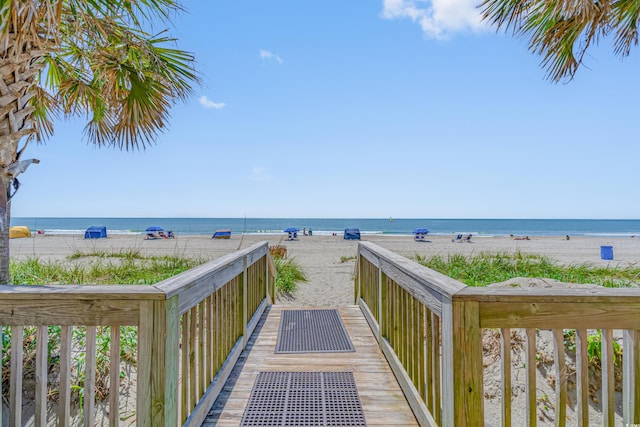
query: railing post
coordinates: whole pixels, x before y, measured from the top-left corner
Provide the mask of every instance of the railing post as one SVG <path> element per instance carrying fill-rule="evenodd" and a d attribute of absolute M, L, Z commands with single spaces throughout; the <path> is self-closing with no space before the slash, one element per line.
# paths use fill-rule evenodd
<path fill-rule="evenodd" d="M 178 423 L 178 365 L 179 325 L 178 295 L 167 300 L 145 301 L 141 302 L 139 333 L 137 404 L 137 426 L 158 426 L 175 427 Z"/>
<path fill-rule="evenodd" d="M 483 376 L 481 332 L 479 320 L 479 304 L 474 301 L 462 301 L 454 294 L 451 300 L 444 299 L 442 309 L 442 343 L 443 361 L 442 365 L 443 377 L 443 410 L 442 414 L 443 426 L 456 427 L 483 425 L 484 421 L 483 406 Z"/>

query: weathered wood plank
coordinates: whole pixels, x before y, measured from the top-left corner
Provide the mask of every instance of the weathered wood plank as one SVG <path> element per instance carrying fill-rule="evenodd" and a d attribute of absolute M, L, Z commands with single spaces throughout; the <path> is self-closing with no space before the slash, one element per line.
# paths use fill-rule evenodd
<path fill-rule="evenodd" d="M 151 390 L 152 366 L 154 354 L 153 344 L 154 324 L 154 308 L 153 301 L 140 301 L 140 315 L 138 331 L 138 365 L 136 395 L 137 399 L 136 406 L 136 418 L 138 426 L 145 426 L 152 427 L 152 407 L 151 409 L 152 401 Z"/>
<path fill-rule="evenodd" d="M 41 299 L 37 298 L 8 300 L 3 302 L 0 296 L 0 320 L 3 324 L 12 326 L 31 325 L 35 326 L 46 325 L 75 326 L 73 325 L 106 326 L 114 324 L 137 325 L 139 314 L 139 300 L 98 299 L 88 300 L 70 298 L 61 300 L 52 298 Z"/>
<path fill-rule="evenodd" d="M 431 313 L 432 321 L 432 337 L 433 341 L 432 350 L 433 370 L 434 374 L 433 376 L 434 402 L 433 412 L 434 418 L 439 426 L 441 422 L 442 402 L 441 381 L 441 357 L 440 353 L 441 347 L 440 348 L 441 337 L 440 318 L 435 313 Z"/>
<path fill-rule="evenodd" d="M 536 330 L 532 328 L 528 328 L 525 332 L 525 350 L 526 354 L 525 358 L 526 368 L 525 386 L 526 392 L 526 401 L 527 427 L 535 427 L 537 422 L 537 407 L 536 384 Z"/>
<path fill-rule="evenodd" d="M 467 287 L 456 294 L 462 300 L 476 301 L 480 303 L 498 302 L 525 303 L 584 303 L 610 302 L 624 307 L 640 305 L 640 295 L 637 289 L 631 288 L 607 288 L 603 287 L 575 288 L 507 288 Z"/>
<path fill-rule="evenodd" d="M 578 427 L 588 427 L 589 423 L 589 392 L 588 369 L 587 336 L 586 329 L 581 328 L 576 330 L 576 388 L 577 408 L 576 412 L 578 419 Z"/>
<path fill-rule="evenodd" d="M 504 301 L 496 302 L 480 302 L 481 328 L 498 328 L 507 326 L 511 328 L 570 329 L 584 328 L 591 329 L 609 328 L 622 329 L 640 329 L 640 318 L 637 314 L 640 310 L 640 303 L 617 303 L 613 300 L 606 303 L 599 304 L 595 301 L 585 302 L 553 302 L 541 301 L 519 302 L 514 299 L 505 297 Z"/>
<path fill-rule="evenodd" d="M 59 419 L 59 427 L 65 427 L 70 426 L 71 418 L 70 404 L 71 400 L 71 370 L 72 328 L 69 326 L 62 326 L 60 335 L 61 339 L 60 362 L 59 407 L 58 417 Z M 15 426 L 20 424 L 11 424 Z"/>
<path fill-rule="evenodd" d="M 88 326 L 86 329 L 85 340 L 86 344 L 85 355 L 85 371 L 84 394 L 83 417 L 83 421 L 84 427 L 93 427 L 94 423 L 95 397 L 95 382 L 96 360 L 96 340 L 97 332 L 95 326 Z"/>
<path fill-rule="evenodd" d="M 511 330 L 508 328 L 501 328 L 500 333 L 501 366 L 502 386 L 502 427 L 510 427 L 512 423 L 511 420 L 511 406 L 512 392 L 511 369 Z"/>
<path fill-rule="evenodd" d="M 191 412 L 197 403 L 199 394 L 198 383 L 196 375 L 196 353 L 197 329 L 196 325 L 197 321 L 197 311 L 196 307 L 192 307 L 189 311 L 190 315 L 189 316 L 190 322 L 188 326 L 189 328 L 189 342 L 188 347 L 189 351 L 188 356 L 188 371 L 190 388 L 189 389 L 189 404 L 188 408 Z"/>
<path fill-rule="evenodd" d="M 48 372 L 48 326 L 38 326 L 37 330 L 36 345 L 36 371 L 35 386 L 36 390 L 35 397 L 35 426 L 47 425 L 47 394 Z M 1 353 L 0 358 L 1 361 Z"/>
<path fill-rule="evenodd" d="M 128 285 L 27 285 L 23 286 L 7 285 L 0 285 L 0 301 L 35 300 L 44 302 L 52 299 L 65 301 L 72 300 L 96 301 L 107 300 L 130 300 L 165 299 L 164 293 L 156 289 L 152 286 Z"/>
<path fill-rule="evenodd" d="M 23 354 L 24 326 L 15 326 L 12 328 L 11 343 L 11 357 L 10 366 L 11 370 L 10 385 L 10 424 L 13 426 L 22 426 L 22 391 L 23 369 Z"/>
<path fill-rule="evenodd" d="M 117 426 L 119 423 L 119 409 L 120 387 L 120 342 L 121 338 L 120 331 L 120 326 L 110 326 L 110 356 L 109 379 L 109 426 Z"/>
<path fill-rule="evenodd" d="M 613 331 L 610 329 L 603 329 L 601 342 L 602 382 L 602 410 L 604 423 L 607 425 L 615 425 L 615 390 L 614 386 L 615 382 L 614 366 L 613 337 Z"/>
<path fill-rule="evenodd" d="M 566 420 L 567 416 L 566 412 L 567 404 L 567 387 L 568 375 L 565 358 L 565 352 L 563 330 L 559 329 L 554 329 L 552 332 L 554 340 L 555 377 L 556 375 L 555 392 L 556 397 L 555 410 L 555 427 L 562 427 L 566 426 Z"/>
<path fill-rule="evenodd" d="M 189 322 L 190 310 L 181 315 L 181 332 L 182 330 L 181 339 L 181 408 L 180 415 L 181 423 L 184 423 L 189 414 L 190 401 L 188 391 L 190 387 L 189 382 L 190 378 L 189 373 L 189 351 L 190 331 L 189 327 L 190 321 Z"/>

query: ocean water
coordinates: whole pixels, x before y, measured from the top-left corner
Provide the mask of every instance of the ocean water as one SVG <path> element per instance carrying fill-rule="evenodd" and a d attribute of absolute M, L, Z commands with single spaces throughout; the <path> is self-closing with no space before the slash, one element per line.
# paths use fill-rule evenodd
<path fill-rule="evenodd" d="M 30 227 L 32 231 L 41 230 L 48 234 L 83 234 L 87 227 L 94 225 L 106 226 L 108 234 L 142 234 L 147 227 L 158 225 L 179 235 L 211 235 L 217 229 L 231 229 L 233 234 L 279 234 L 289 227 L 312 230 L 314 235 L 342 234 L 345 228 L 359 228 L 362 234 L 410 235 L 415 228 L 427 228 L 431 235 L 445 235 L 472 234 L 477 237 L 518 235 L 527 236 L 594 236 L 623 237 L 640 236 L 640 220 L 541 219 L 407 219 L 383 218 L 379 219 L 363 218 L 186 218 L 57 218 L 13 217 L 10 225 L 21 225 Z"/>

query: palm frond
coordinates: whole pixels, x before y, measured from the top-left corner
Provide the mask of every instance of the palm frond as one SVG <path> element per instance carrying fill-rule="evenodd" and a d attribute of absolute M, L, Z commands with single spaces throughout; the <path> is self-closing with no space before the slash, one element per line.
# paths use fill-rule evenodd
<path fill-rule="evenodd" d="M 514 35 L 529 38 L 529 50 L 543 57 L 541 64 L 546 70 L 548 78 L 556 82 L 566 79 L 572 79 L 580 66 L 589 47 L 598 43 L 600 39 L 607 36 L 615 27 L 616 31 L 616 39 L 615 54 L 623 56 L 629 55 L 631 45 L 637 45 L 638 41 L 637 27 L 640 13 L 640 3 L 636 0 L 604 0 L 595 2 L 591 0 L 485 0 L 481 5 L 483 18 L 498 30 L 512 31 Z"/>

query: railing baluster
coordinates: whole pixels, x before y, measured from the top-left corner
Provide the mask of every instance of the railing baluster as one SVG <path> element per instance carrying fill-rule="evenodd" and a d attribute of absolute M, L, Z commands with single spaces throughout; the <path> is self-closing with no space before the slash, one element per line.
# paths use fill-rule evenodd
<path fill-rule="evenodd" d="M 36 371 L 35 386 L 36 390 L 35 397 L 35 426 L 43 426 L 47 424 L 47 395 L 48 373 L 48 326 L 37 326 L 36 349 Z M 1 353 L 0 356 L 1 361 Z"/>
<path fill-rule="evenodd" d="M 60 427 L 65 427 L 70 425 L 70 413 L 71 391 L 71 359 L 72 337 L 72 328 L 69 326 L 61 326 L 61 333 L 60 367 L 59 404 L 59 423 Z"/>
<path fill-rule="evenodd" d="M 110 327 L 110 357 L 109 380 L 109 426 L 117 426 L 119 423 L 119 408 L 120 386 L 120 327 L 115 325 Z"/>
<path fill-rule="evenodd" d="M 182 316 L 181 327 L 182 327 L 181 346 L 181 352 L 182 372 L 181 376 L 182 384 L 181 415 L 182 424 L 185 420 L 190 412 L 190 401 L 189 392 L 190 386 L 189 363 L 189 351 L 190 332 L 189 328 L 190 320 L 190 311 L 186 311 Z"/>
<path fill-rule="evenodd" d="M 602 329 L 601 351 L 602 373 L 602 406 L 603 420 L 606 425 L 614 426 L 615 416 L 615 399 L 614 380 L 615 382 L 614 367 L 613 338 L 613 331 L 610 329 Z"/>
<path fill-rule="evenodd" d="M 417 372 L 418 390 L 421 396 L 424 396 L 425 388 L 425 341 L 426 343 L 425 334 L 425 310 L 424 305 L 416 301 L 417 315 L 416 323 L 417 325 L 416 342 L 418 354 L 417 361 Z"/>
<path fill-rule="evenodd" d="M 85 340 L 86 344 L 85 365 L 84 401 L 83 412 L 84 427 L 92 427 L 94 424 L 95 388 L 96 354 L 96 326 L 87 326 L 86 331 Z"/>
<path fill-rule="evenodd" d="M 24 326 L 13 326 L 11 338 L 11 367 L 10 390 L 10 422 L 11 426 L 18 426 L 22 425 L 22 390 L 23 368 L 23 350 Z"/>
<path fill-rule="evenodd" d="M 209 383 L 206 373 L 205 350 L 206 343 L 205 338 L 206 338 L 205 315 L 206 300 L 202 300 L 198 305 L 198 361 L 197 361 L 199 381 L 200 385 L 198 395 L 197 393 L 198 400 L 201 398 Z"/>
<path fill-rule="evenodd" d="M 197 329 L 196 325 L 197 321 L 197 305 L 189 310 L 189 342 L 188 346 L 189 350 L 189 355 L 188 359 L 189 363 L 189 382 L 190 386 L 189 391 L 189 413 L 194 408 L 198 400 L 198 382 L 196 376 L 196 359 L 197 353 L 196 349 Z"/>
<path fill-rule="evenodd" d="M 511 426 L 511 404 L 512 392 L 511 369 L 511 330 L 508 328 L 501 328 L 500 332 L 501 358 L 502 390 L 502 425 L 505 427 Z"/>
<path fill-rule="evenodd" d="M 207 336 L 206 337 L 206 376 L 209 385 L 212 382 L 215 376 L 215 372 L 213 368 L 215 362 L 214 351 L 215 349 L 213 340 L 214 336 L 213 313 L 213 296 L 209 295 L 206 300 L 206 313 L 205 320 Z"/>
<path fill-rule="evenodd" d="M 528 427 L 535 427 L 537 420 L 537 414 L 536 379 L 536 330 L 532 328 L 527 328 L 525 332 L 526 370 L 526 380 L 525 384 L 526 390 L 526 402 L 527 424 Z"/>
<path fill-rule="evenodd" d="M 556 406 L 555 411 L 555 425 L 558 427 L 564 427 L 566 423 L 567 391 L 567 381 L 568 377 L 565 356 L 564 338 L 562 329 L 553 329 L 555 369 L 555 374 L 556 378 L 555 383 Z"/>
<path fill-rule="evenodd" d="M 576 413 L 578 418 L 578 427 L 588 427 L 589 423 L 589 408 L 588 395 L 589 391 L 588 368 L 587 337 L 587 333 L 586 329 L 581 328 L 576 330 L 576 385 L 577 407 Z"/>
<path fill-rule="evenodd" d="M 424 339 L 425 355 L 425 374 L 424 372 L 425 385 L 423 397 L 427 407 L 430 412 L 433 413 L 434 403 L 435 382 L 433 364 L 434 366 L 434 350 L 433 352 L 434 340 L 432 326 L 432 315 L 431 311 L 425 308 L 425 316 L 424 320 L 425 326 L 425 335 Z"/>
<path fill-rule="evenodd" d="M 442 407 L 442 396 L 441 385 L 442 381 L 441 376 L 441 333 L 440 318 L 434 313 L 430 313 L 432 320 L 432 345 L 431 343 L 433 367 L 432 369 L 433 375 L 433 415 L 434 419 L 437 423 L 441 423 Z"/>

